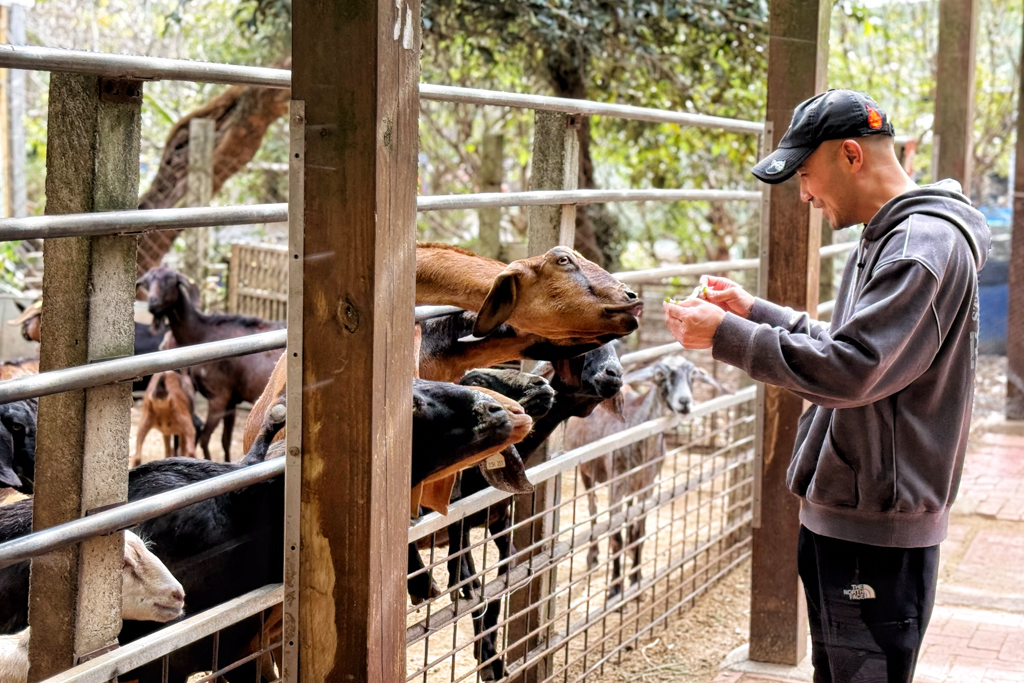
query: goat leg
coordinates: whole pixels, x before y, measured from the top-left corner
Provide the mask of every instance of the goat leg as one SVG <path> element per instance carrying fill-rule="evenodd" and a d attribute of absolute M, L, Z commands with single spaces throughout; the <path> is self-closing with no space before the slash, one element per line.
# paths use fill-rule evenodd
<path fill-rule="evenodd" d="M 222 445 L 224 452 L 224 462 L 231 462 L 230 454 L 231 450 L 232 436 L 236 413 L 234 405 L 229 405 L 223 417 L 223 428 L 221 438 Z"/>
<path fill-rule="evenodd" d="M 426 571 L 418 551 L 414 543 L 408 545 L 408 562 L 407 573 L 409 577 L 407 581 L 407 589 L 413 604 L 418 605 L 427 600 L 438 597 L 441 593 L 429 573 Z M 411 576 L 418 572 L 422 572 L 415 576 Z"/>
<path fill-rule="evenodd" d="M 225 416 L 230 397 L 224 395 L 218 394 L 208 398 L 208 410 L 206 422 L 199 437 L 199 441 L 205 458 L 212 461 L 209 445 L 212 435 L 212 433 L 220 422 Z"/>
<path fill-rule="evenodd" d="M 609 535 L 609 555 L 612 559 L 612 580 L 608 592 L 607 600 L 610 602 L 622 593 L 622 569 L 623 537 L 621 528 L 619 528 Z"/>
<path fill-rule="evenodd" d="M 139 426 L 137 432 L 137 441 L 135 453 L 130 467 L 135 467 L 141 464 L 143 445 L 148 432 L 152 430 L 152 418 L 147 415 Z"/>
<path fill-rule="evenodd" d="M 632 567 L 630 574 L 630 586 L 636 585 L 641 579 L 641 560 L 643 544 L 643 539 L 646 527 L 646 515 L 629 525 L 629 537 L 630 552 Z"/>
<path fill-rule="evenodd" d="M 465 599 L 471 599 L 474 591 L 479 592 L 480 588 L 480 582 L 475 576 L 476 572 L 469 552 L 463 552 L 470 544 L 469 532 L 470 526 L 466 524 L 466 520 L 462 519 L 448 527 L 449 548 L 448 553 L 449 590 L 464 582 L 459 591 Z M 451 598 L 454 602 L 456 598 L 454 592 Z"/>

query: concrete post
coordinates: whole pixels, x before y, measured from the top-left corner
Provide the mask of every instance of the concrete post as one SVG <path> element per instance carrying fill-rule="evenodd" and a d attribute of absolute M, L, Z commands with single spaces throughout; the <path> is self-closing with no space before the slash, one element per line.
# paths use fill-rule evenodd
<path fill-rule="evenodd" d="M 185 207 L 200 207 L 209 205 L 212 197 L 213 177 L 213 160 L 215 136 L 215 120 L 195 118 L 189 122 L 188 175 Z M 206 280 L 209 258 L 209 227 L 201 227 L 184 231 L 185 239 L 185 248 L 181 271 L 199 286 L 201 300 L 200 307 L 204 309 L 207 303 L 206 288 Z"/>
<path fill-rule="evenodd" d="M 479 182 L 481 192 L 500 192 L 501 188 L 503 164 L 503 150 L 504 136 L 500 134 L 488 134 L 484 136 L 481 151 L 481 164 Z M 493 207 L 478 210 L 479 230 L 478 253 L 482 256 L 499 260 L 503 258 L 500 237 L 501 208 Z"/>
<path fill-rule="evenodd" d="M 141 82 L 53 73 L 50 82 L 46 192 L 48 214 L 133 209 L 138 203 Z M 132 385 L 124 383 L 44 397 L 39 400 L 33 527 L 36 531 L 80 517 L 92 509 L 126 500 Z M 41 372 L 133 354 L 136 237 L 109 236 L 93 238 L 66 238 L 45 240 L 46 267 L 43 285 L 46 314 L 42 319 Z M 116 644 L 121 625 L 121 570 L 123 562 L 123 534 L 114 534 L 32 560 L 29 616 L 32 632 L 29 681 L 37 681 L 74 665 L 76 661 Z"/>
<path fill-rule="evenodd" d="M 539 111 L 535 115 L 535 123 L 530 190 L 575 190 L 578 186 L 579 145 L 578 140 L 579 117 L 562 113 Z M 551 619 L 554 603 L 549 597 L 556 580 L 553 570 L 540 572 L 528 585 L 513 593 L 509 600 L 509 613 L 518 615 L 509 622 L 507 629 L 509 647 L 508 662 L 513 663 L 524 658 L 528 652 L 547 642 L 550 629 L 545 628 L 527 639 L 526 635 L 540 628 Z M 519 523 L 541 511 L 554 508 L 554 512 L 522 526 L 513 532 L 513 543 L 518 548 L 526 548 L 544 538 L 550 538 L 559 525 L 557 510 L 561 481 L 560 475 L 537 486 L 533 494 L 516 495 L 514 523 Z M 574 241 L 576 205 L 528 206 L 528 254 L 541 255 L 557 245 L 573 246 Z M 545 679 L 551 674 L 552 658 L 548 656 L 536 659 L 514 680 L 531 683 Z M 560 427 L 531 457 L 528 464 L 532 466 L 547 459 L 550 452 L 560 452 L 563 432 Z M 535 550 L 532 555 L 551 550 L 547 544 Z"/>

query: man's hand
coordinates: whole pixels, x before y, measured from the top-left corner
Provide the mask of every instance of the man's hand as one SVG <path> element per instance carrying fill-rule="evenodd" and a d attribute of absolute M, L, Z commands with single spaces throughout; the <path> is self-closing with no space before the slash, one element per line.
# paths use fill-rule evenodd
<path fill-rule="evenodd" d="M 720 308 L 698 299 L 692 299 L 676 304 L 667 302 L 663 303 L 666 325 L 675 338 L 687 349 L 704 349 L 711 348 L 714 335 L 725 316 L 725 312 Z"/>
<path fill-rule="evenodd" d="M 714 304 L 726 312 L 731 312 L 743 318 L 748 318 L 755 300 L 753 296 L 748 293 L 738 284 L 728 279 L 709 275 L 702 275 L 699 282 L 707 288 L 704 299 L 710 303 Z"/>

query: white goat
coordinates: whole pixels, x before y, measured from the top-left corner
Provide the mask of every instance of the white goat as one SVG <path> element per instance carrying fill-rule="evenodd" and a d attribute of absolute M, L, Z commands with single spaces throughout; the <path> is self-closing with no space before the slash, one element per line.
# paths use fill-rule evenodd
<path fill-rule="evenodd" d="M 184 604 L 184 592 L 182 586 L 159 559 L 147 549 L 144 542 L 134 533 L 126 531 L 122 591 L 122 615 L 123 619 L 165 622 L 176 619 L 182 615 Z M 0 683 L 27 683 L 29 668 L 29 627 L 15 634 L 0 636 Z"/>
<path fill-rule="evenodd" d="M 681 356 L 668 356 L 655 364 L 628 374 L 624 377 L 622 418 L 615 417 L 603 403 L 587 419 L 572 418 L 566 423 L 565 448 L 570 450 L 670 413 L 688 414 L 693 401 L 692 382 L 698 377 L 723 392 L 721 385 L 700 368 Z M 580 465 L 579 473 L 587 492 L 592 527 L 596 524 L 597 504 L 594 488 L 597 483 L 611 482 L 609 493 L 609 514 L 613 515 L 620 508 L 625 511 L 635 499 L 651 496 L 651 489 L 660 472 L 665 452 L 664 434 L 658 434 Z M 613 558 L 612 584 L 609 590 L 609 600 L 622 593 L 622 556 L 623 541 L 621 529 L 612 529 L 609 538 L 609 553 Z M 640 565 L 646 516 L 629 524 L 629 541 L 633 567 L 630 578 L 631 586 L 641 579 Z M 594 536 L 588 555 L 588 567 L 592 569 L 598 564 L 598 539 Z M 628 384 L 653 380 L 653 385 L 646 394 L 637 393 Z"/>

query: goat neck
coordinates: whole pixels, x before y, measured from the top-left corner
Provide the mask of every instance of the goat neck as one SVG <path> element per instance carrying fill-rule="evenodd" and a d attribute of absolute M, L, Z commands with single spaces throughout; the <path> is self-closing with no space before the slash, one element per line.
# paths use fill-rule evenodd
<path fill-rule="evenodd" d="M 437 243 L 417 244 L 416 257 L 416 304 L 451 305 L 475 311 L 480 309 L 495 279 L 507 267 L 503 263 L 477 255 L 461 248 Z"/>

